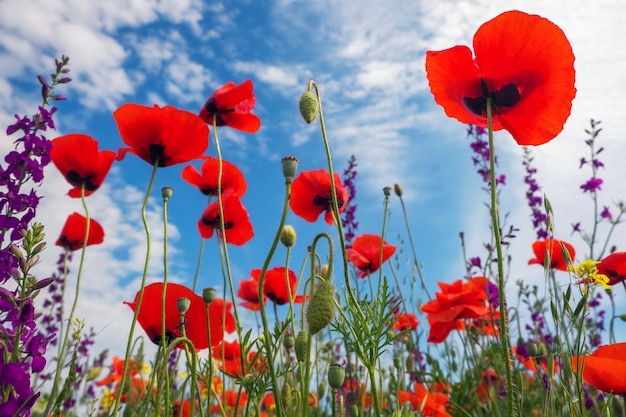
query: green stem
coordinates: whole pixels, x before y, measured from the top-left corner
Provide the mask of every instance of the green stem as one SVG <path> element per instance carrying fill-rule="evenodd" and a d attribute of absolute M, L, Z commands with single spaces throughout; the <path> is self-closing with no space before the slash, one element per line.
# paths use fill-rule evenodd
<path fill-rule="evenodd" d="M 505 290 L 504 267 L 503 253 L 499 222 L 499 217 L 497 193 L 496 187 L 495 144 L 494 144 L 492 120 L 492 103 L 491 98 L 487 98 L 486 105 L 487 109 L 488 130 L 490 165 L 491 217 L 496 249 L 497 259 L 500 320 L 500 336 L 502 352 L 505 364 L 507 388 L 507 396 L 508 416 L 514 416 L 518 414 L 515 412 L 514 397 L 515 388 L 513 384 L 511 365 L 512 354 L 508 332 L 508 320 L 505 299 Z"/>
<path fill-rule="evenodd" d="M 132 342 L 143 297 L 147 279 L 151 249 L 150 231 L 147 216 L 147 208 L 151 192 L 155 181 L 157 170 L 159 166 L 159 159 L 154 162 L 152 172 L 144 199 L 141 211 L 142 219 L 147 238 L 146 243 L 146 254 L 145 258 L 141 284 L 137 299 L 137 303 L 131 324 L 124 361 L 124 366 L 119 386 L 124 387 L 127 376 L 129 365 L 129 361 L 131 354 Z M 119 389 L 114 402 L 111 416 L 116 416 L 120 406 L 123 389 Z"/>
<path fill-rule="evenodd" d="M 164 336 L 167 332 L 166 325 L 166 319 L 165 315 L 166 307 L 167 283 L 168 276 L 167 247 L 168 238 L 167 229 L 168 218 L 167 213 L 168 198 L 163 198 L 163 283 L 161 299 L 161 346 L 164 352 L 167 348 L 168 344 L 168 338 Z M 164 393 L 165 399 L 165 409 L 167 410 L 171 409 L 171 401 L 168 386 L 169 374 L 167 371 L 167 364 L 168 356 L 163 355 L 162 360 L 163 366 L 161 367 L 165 382 L 165 390 L 157 390 L 156 397 L 156 403 L 158 406 L 161 402 L 160 398 Z M 157 417 L 160 414 L 159 409 L 161 407 L 156 406 L 156 413 Z M 157 369 L 158 363 L 155 363 L 155 369 Z"/>
<path fill-rule="evenodd" d="M 310 83 L 314 86 L 319 106 L 319 116 L 321 132 L 326 153 L 327 163 L 329 170 L 331 188 L 332 204 L 332 210 L 339 236 L 340 246 L 342 253 L 344 277 L 347 292 L 351 300 L 357 308 L 360 314 L 361 319 L 365 320 L 365 317 L 353 292 L 349 277 L 348 259 L 347 258 L 345 237 L 341 223 L 339 209 L 337 201 L 337 195 L 331 155 L 328 138 L 326 132 L 320 93 L 317 83 L 311 81 Z"/>
<path fill-rule="evenodd" d="M 57 401 L 56 396 L 58 392 L 61 374 L 63 366 L 64 357 L 66 353 L 69 336 L 71 329 L 71 324 L 77 307 L 80 290 L 80 286 L 83 268 L 85 259 L 86 249 L 90 231 L 90 216 L 88 208 L 86 204 L 85 195 L 85 186 L 83 183 L 81 190 L 81 201 L 85 214 L 86 221 L 85 232 L 77 276 L 75 293 L 73 302 L 68 319 L 67 329 L 63 335 L 63 340 L 59 351 L 58 362 L 53 385 L 48 403 L 44 415 L 49 415 L 51 408 Z"/>

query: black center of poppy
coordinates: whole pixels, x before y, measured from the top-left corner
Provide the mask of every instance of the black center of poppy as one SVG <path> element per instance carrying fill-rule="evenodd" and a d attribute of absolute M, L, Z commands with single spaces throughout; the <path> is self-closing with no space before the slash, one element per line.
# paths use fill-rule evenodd
<path fill-rule="evenodd" d="M 332 197 L 327 197 L 319 194 L 314 196 L 313 203 L 314 205 L 319 206 L 326 208 L 331 208 L 333 204 L 332 199 Z M 344 202 L 343 200 L 339 199 L 338 198 L 337 203 L 339 209 L 343 206 Z"/>
<path fill-rule="evenodd" d="M 94 175 L 91 175 L 87 177 L 81 177 L 75 170 L 70 170 L 65 176 L 68 181 L 72 184 L 78 186 L 84 184 L 86 191 L 94 191 L 98 189 L 100 185 L 94 184 L 91 180 Z"/>
<path fill-rule="evenodd" d="M 214 228 L 219 229 L 221 225 L 220 217 L 218 216 L 214 219 L 207 219 L 207 218 L 203 216 L 202 219 L 202 223 L 206 225 Z M 226 222 L 224 223 L 224 227 L 225 229 L 229 229 L 233 227 L 235 223 L 231 222 Z"/>
<path fill-rule="evenodd" d="M 166 330 L 165 335 L 165 339 L 167 344 L 171 343 L 173 340 L 177 338 L 177 337 L 174 333 L 169 331 L 170 330 Z M 156 335 L 155 337 L 150 340 L 157 345 L 161 345 L 161 335 Z"/>
<path fill-rule="evenodd" d="M 512 83 L 507 84 L 498 90 L 491 93 L 483 79 L 481 79 L 481 88 L 483 95 L 475 98 L 463 97 L 463 102 L 468 109 L 473 113 L 480 116 L 486 116 L 487 98 L 491 99 L 494 109 L 495 114 L 500 107 L 512 107 L 520 101 L 520 94 L 516 85 Z"/>
<path fill-rule="evenodd" d="M 216 103 L 215 97 L 210 97 L 207 101 L 204 106 L 211 116 L 211 120 L 205 121 L 212 124 L 212 116 L 216 114 L 216 125 L 221 126 L 225 125 L 224 120 L 220 117 L 220 113 L 224 113 L 233 112 L 235 109 L 218 109 Z"/>
<path fill-rule="evenodd" d="M 152 163 L 153 163 L 158 160 L 159 165 L 158 166 L 160 167 L 164 167 L 166 161 L 165 148 L 163 145 L 157 144 L 150 144 L 149 149 L 150 159 L 151 157 Z"/>

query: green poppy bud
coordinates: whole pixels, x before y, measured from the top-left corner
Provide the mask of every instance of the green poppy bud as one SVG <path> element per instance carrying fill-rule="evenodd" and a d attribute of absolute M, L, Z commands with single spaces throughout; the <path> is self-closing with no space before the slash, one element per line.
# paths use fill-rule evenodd
<path fill-rule="evenodd" d="M 290 225 L 285 225 L 281 231 L 280 236 L 280 241 L 287 247 L 291 247 L 295 244 L 296 238 L 296 233 L 294 228 Z"/>
<path fill-rule="evenodd" d="M 403 193 L 402 187 L 397 183 L 395 183 L 394 186 L 394 190 L 395 194 L 399 197 L 401 197 Z"/>
<path fill-rule="evenodd" d="M 299 107 L 300 113 L 307 124 L 311 124 L 316 118 L 318 114 L 319 110 L 319 102 L 315 94 L 312 91 L 308 90 L 301 96 L 299 103 Z"/>
<path fill-rule="evenodd" d="M 294 156 L 284 156 L 281 161 L 284 178 L 289 182 L 293 181 L 296 175 L 299 162 L 298 158 Z"/>
<path fill-rule="evenodd" d="M 334 287 L 331 281 L 327 280 L 320 283 L 312 296 L 307 309 L 306 315 L 310 333 L 313 335 L 325 328 L 330 323 L 334 316 L 335 301 L 334 298 Z"/>
<path fill-rule="evenodd" d="M 296 337 L 295 344 L 295 349 L 296 357 L 299 362 L 304 362 L 306 358 L 307 351 L 308 337 L 308 331 L 304 330 L 301 330 Z"/>

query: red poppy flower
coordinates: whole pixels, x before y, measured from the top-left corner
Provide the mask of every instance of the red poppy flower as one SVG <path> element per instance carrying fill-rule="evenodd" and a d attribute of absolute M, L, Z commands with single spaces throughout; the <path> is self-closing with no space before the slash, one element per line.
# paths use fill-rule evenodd
<path fill-rule="evenodd" d="M 244 300 L 240 305 L 253 311 L 260 311 L 259 287 L 258 289 L 259 282 L 258 281 L 260 277 L 260 269 L 258 274 L 251 274 L 253 279 L 247 280 L 241 280 L 237 294 L 238 297 Z M 264 303 L 267 297 L 264 294 Z"/>
<path fill-rule="evenodd" d="M 535 258 L 529 260 L 527 264 L 538 264 L 543 266 L 548 265 L 552 269 L 564 271 L 568 271 L 568 266 L 575 257 L 575 250 L 572 245 L 566 242 L 554 239 L 547 239 L 534 242 L 532 248 L 535 255 Z M 564 253 L 568 254 L 569 259 L 566 259 Z"/>
<path fill-rule="evenodd" d="M 290 206 L 294 213 L 309 222 L 315 222 L 322 213 L 326 211 L 325 220 L 328 225 L 333 224 L 332 204 L 332 195 L 330 179 L 330 174 L 324 168 L 319 170 L 305 171 L 299 174 L 293 182 L 290 202 Z M 348 192 L 344 187 L 339 174 L 335 173 L 334 176 L 338 207 L 340 213 L 344 211 L 348 204 Z"/>
<path fill-rule="evenodd" d="M 173 410 L 172 416 L 175 417 L 188 417 L 190 416 L 191 408 L 190 410 L 191 405 L 190 400 L 189 401 L 188 399 L 181 402 L 181 400 L 177 400 L 173 402 L 172 406 Z"/>
<path fill-rule="evenodd" d="M 447 115 L 465 123 L 487 127 L 486 110 L 487 98 L 493 103 L 493 130 L 507 129 L 519 145 L 538 145 L 548 142 L 561 132 L 571 110 L 572 101 L 576 93 L 575 83 L 574 57 L 571 46 L 562 30 L 548 19 L 514 10 L 506 12 L 485 23 L 477 30 L 473 40 L 475 59 L 467 46 L 458 46 L 442 51 L 428 51 L 426 55 L 426 72 L 435 101 L 443 107 Z"/>
<path fill-rule="evenodd" d="M 162 310 L 162 299 L 163 283 L 158 282 L 145 287 L 141 306 L 137 306 L 139 291 L 136 296 L 134 302 L 124 302 L 134 311 L 139 307 L 138 321 L 150 339 L 156 344 L 160 344 L 162 335 L 162 316 L 165 315 L 165 325 L 167 342 L 182 336 L 181 317 L 175 302 L 180 298 L 186 298 L 190 300 L 189 310 L 185 313 L 184 322 L 186 336 L 193 344 L 196 350 L 206 349 L 208 345 L 209 331 L 210 327 L 212 345 L 220 343 L 223 338 L 224 331 L 231 332 L 235 330 L 235 324 L 230 309 L 230 303 L 227 303 L 226 315 L 223 328 L 223 300 L 215 298 L 209 307 L 210 324 L 207 324 L 206 315 L 206 305 L 202 297 L 196 294 L 191 290 L 180 284 L 168 283 L 165 298 L 165 311 Z M 185 345 L 176 346 L 182 349 Z"/>
<path fill-rule="evenodd" d="M 596 265 L 599 274 L 606 275 L 609 279 L 608 285 L 614 285 L 626 280 L 626 252 L 614 252 L 603 259 Z"/>
<path fill-rule="evenodd" d="M 252 225 L 247 211 L 239 199 L 239 198 L 228 192 L 222 195 L 222 206 L 224 219 L 225 235 L 226 242 L 235 245 L 241 246 L 248 242 L 254 235 Z M 221 237 L 219 230 L 221 226 L 219 205 L 219 201 L 215 201 L 206 208 L 197 224 L 201 236 L 206 239 L 213 236 L 214 230 L 218 230 L 217 237 Z"/>
<path fill-rule="evenodd" d="M 291 270 L 286 273 L 286 267 L 276 267 L 266 271 L 265 280 L 263 289 L 264 295 L 277 305 L 283 305 L 289 303 L 289 294 L 290 292 L 294 303 L 303 303 L 303 296 L 295 294 L 296 290 L 297 278 L 295 273 Z M 256 282 L 260 279 L 261 269 L 253 269 L 251 275 Z M 289 281 L 289 288 L 287 285 L 287 278 Z"/>
<path fill-rule="evenodd" d="M 431 416 L 438 417 L 451 417 L 446 408 L 449 401 L 449 396 L 441 392 L 430 392 L 420 383 L 416 382 L 414 385 L 414 392 L 398 390 L 398 402 L 401 404 L 410 403 L 414 410 L 419 410 L 421 415 L 427 417 Z"/>
<path fill-rule="evenodd" d="M 241 347 L 238 341 L 236 340 L 231 342 L 223 341 L 220 345 L 212 347 L 212 357 L 222 362 L 220 368 L 221 370 L 231 375 L 240 376 L 253 373 L 257 373 L 263 370 L 263 365 L 259 355 L 255 352 L 249 352 L 247 355 L 247 359 L 242 360 L 241 351 Z"/>
<path fill-rule="evenodd" d="M 209 125 L 213 126 L 213 117 L 216 117 L 216 126 L 226 126 L 249 133 L 255 133 L 259 130 L 261 123 L 260 119 L 251 113 L 256 103 L 256 99 L 253 92 L 253 84 L 250 79 L 239 85 L 230 82 L 220 88 L 211 95 L 200 111 L 199 116 Z"/>
<path fill-rule="evenodd" d="M 87 221 L 86 217 L 76 212 L 69 215 L 58 239 L 55 245 L 63 247 L 68 250 L 73 251 L 82 248 L 84 243 L 86 231 Z M 104 242 L 104 231 L 101 225 L 95 220 L 90 217 L 89 224 L 89 233 L 86 246 L 98 244 Z"/>
<path fill-rule="evenodd" d="M 84 190 L 85 196 L 89 196 L 101 186 L 114 161 L 116 153 L 108 150 L 98 151 L 98 142 L 89 136 L 81 134 L 69 134 L 52 140 L 52 148 L 50 152 L 50 157 L 52 161 L 69 183 L 75 187 L 68 192 L 69 197 L 77 198 L 81 198 L 81 190 L 84 185 Z"/>
<path fill-rule="evenodd" d="M 139 369 L 140 365 L 133 359 L 131 359 L 127 371 L 127 392 L 124 392 L 121 398 L 121 402 L 129 402 L 134 403 L 145 396 L 147 383 L 139 374 Z M 125 361 L 119 357 L 113 356 L 113 364 L 109 375 L 97 381 L 95 386 L 106 386 L 114 389 L 112 397 L 115 398 L 120 387 L 119 384 L 122 378 Z"/>
<path fill-rule="evenodd" d="M 347 249 L 347 255 L 348 259 L 354 266 L 360 270 L 359 277 L 363 278 L 376 271 L 380 268 L 381 258 L 381 236 L 370 234 L 362 234 L 354 239 L 351 248 Z M 386 261 L 395 253 L 396 245 L 389 245 L 386 241 L 382 241 L 382 262 Z"/>
<path fill-rule="evenodd" d="M 127 153 L 132 153 L 154 166 L 157 161 L 160 168 L 204 158 L 203 153 L 208 148 L 209 134 L 209 129 L 198 116 L 186 111 L 167 106 L 162 108 L 158 106 L 150 107 L 129 103 L 121 106 L 113 114 L 123 141 L 131 148 L 119 148 L 117 160 L 122 160 Z"/>
<path fill-rule="evenodd" d="M 474 319 L 483 317 L 491 312 L 486 302 L 488 298 L 485 291 L 486 277 L 474 277 L 467 281 L 458 280 L 451 284 L 439 282 L 438 285 L 442 291 L 435 294 L 436 298 L 426 303 L 422 307 L 422 311 L 427 313 L 427 317 L 430 327 L 430 331 L 428 341 L 432 343 L 440 343 L 444 341 L 452 330 L 460 328 L 459 319 Z"/>
<path fill-rule="evenodd" d="M 411 313 L 393 314 L 396 320 L 393 327 L 398 331 L 411 330 L 415 330 L 419 323 L 416 319 L 415 314 Z"/>
<path fill-rule="evenodd" d="M 201 166 L 202 173 L 199 173 L 195 167 L 191 165 L 186 166 L 182 171 L 182 176 L 185 181 L 194 186 L 198 187 L 203 194 L 213 196 L 217 196 L 219 165 L 219 160 L 208 156 Z M 221 183 L 222 193 L 229 190 L 237 197 L 242 197 L 248 187 L 246 181 L 240 170 L 233 164 L 224 160 L 222 162 L 222 174 Z"/>
<path fill-rule="evenodd" d="M 582 366 L 582 376 L 584 381 L 601 391 L 618 395 L 622 395 L 626 394 L 626 373 L 623 372 L 626 367 L 626 342 L 600 346 L 593 354 L 585 356 L 576 356 L 572 357 L 572 363 L 574 371 L 578 372 L 579 366 Z"/>

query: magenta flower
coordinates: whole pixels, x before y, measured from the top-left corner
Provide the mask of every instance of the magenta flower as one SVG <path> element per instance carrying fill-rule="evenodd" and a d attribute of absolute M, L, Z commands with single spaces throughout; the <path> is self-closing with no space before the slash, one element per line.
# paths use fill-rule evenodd
<path fill-rule="evenodd" d="M 588 192 L 594 193 L 601 189 L 601 184 L 602 186 L 603 181 L 602 179 L 593 177 L 594 178 L 589 179 L 586 183 L 581 185 L 580 188 L 585 192 L 590 191 Z"/>

